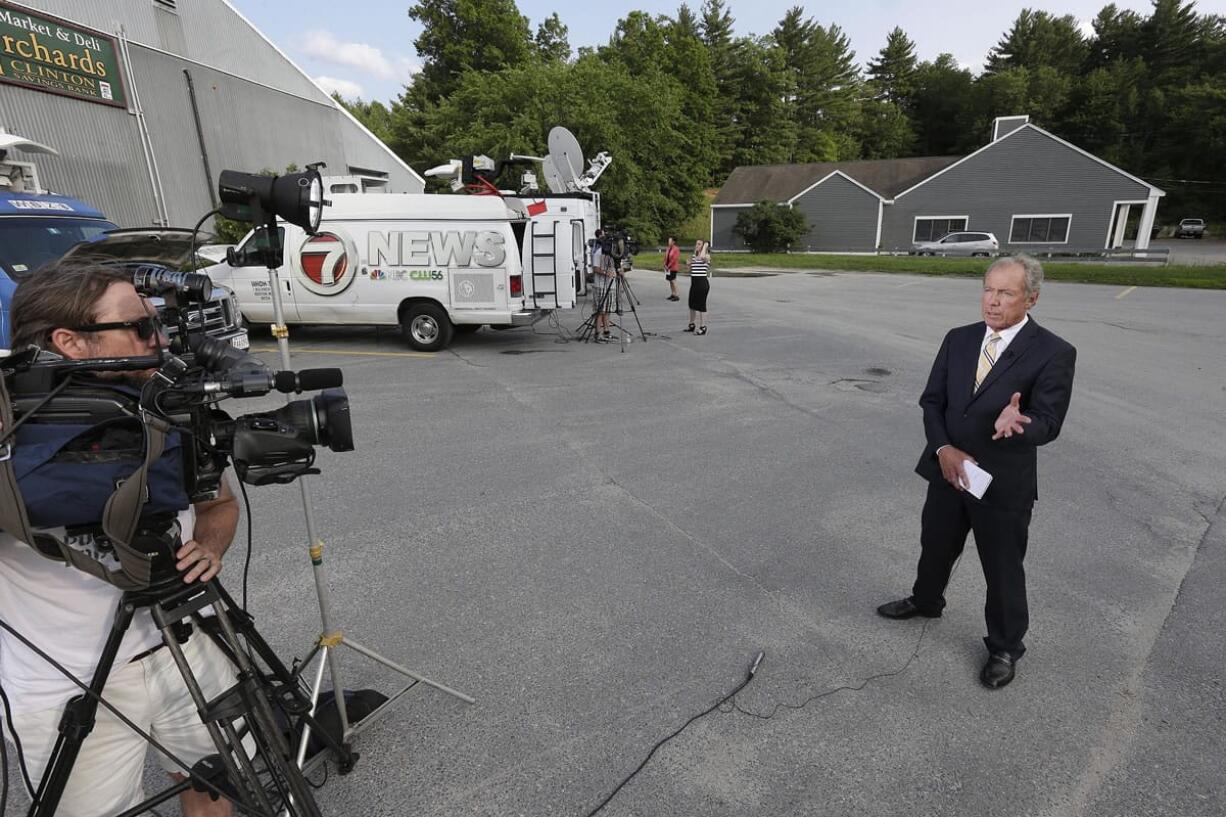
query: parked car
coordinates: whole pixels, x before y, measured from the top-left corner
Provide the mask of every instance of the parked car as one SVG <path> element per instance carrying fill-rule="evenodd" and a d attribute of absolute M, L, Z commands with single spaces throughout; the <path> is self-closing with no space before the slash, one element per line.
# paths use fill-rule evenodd
<path fill-rule="evenodd" d="M 1193 237 L 1199 239 L 1204 238 L 1205 228 L 1205 220 L 1198 218 L 1188 218 L 1181 220 L 1174 234 L 1175 238 Z"/>
<path fill-rule="evenodd" d="M 111 230 L 95 240 L 77 244 L 64 253 L 63 258 L 99 263 L 156 264 L 174 270 L 190 270 L 198 268 L 209 260 L 200 254 L 191 230 L 172 228 L 130 228 Z M 207 302 L 195 305 L 187 311 L 186 322 L 190 329 L 202 328 L 208 336 L 230 343 L 234 348 L 246 350 L 249 345 L 248 333 L 234 293 L 227 287 L 215 285 Z M 178 332 L 178 325 L 164 313 L 165 304 L 159 297 L 150 300 L 162 315 L 166 336 L 172 339 Z M 191 254 L 196 249 L 196 258 Z"/>
<path fill-rule="evenodd" d="M 998 252 L 999 244 L 994 234 L 989 232 L 968 232 L 949 233 L 937 241 L 913 243 L 913 253 L 919 255 L 982 256 L 989 256 Z"/>

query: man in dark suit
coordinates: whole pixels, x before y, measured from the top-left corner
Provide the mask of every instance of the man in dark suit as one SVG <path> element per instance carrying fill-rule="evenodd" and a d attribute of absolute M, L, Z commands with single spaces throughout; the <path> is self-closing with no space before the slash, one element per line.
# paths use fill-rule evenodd
<path fill-rule="evenodd" d="M 1038 298 L 1043 276 L 1041 264 L 1026 255 L 995 260 L 985 273 L 982 300 L 983 321 L 951 330 L 945 337 L 920 400 L 928 443 L 915 470 L 930 482 L 922 514 L 921 554 L 911 597 L 879 606 L 878 613 L 888 618 L 939 617 L 945 604 L 943 593 L 969 532 L 973 531 L 987 585 L 986 615 L 988 659 L 980 674 L 981 683 L 991 688 L 1003 687 L 1013 679 L 1029 622 L 1023 564 L 1032 506 L 1037 497 L 1037 447 L 1057 438 L 1070 403 L 1076 355 L 1075 347 L 1038 325 L 1028 314 Z M 993 479 L 981 501 L 968 492 L 967 460 L 991 474 Z"/>

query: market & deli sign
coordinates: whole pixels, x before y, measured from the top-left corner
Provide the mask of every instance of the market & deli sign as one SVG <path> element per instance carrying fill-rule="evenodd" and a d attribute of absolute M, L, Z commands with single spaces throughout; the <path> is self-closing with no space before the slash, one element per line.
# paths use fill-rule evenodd
<path fill-rule="evenodd" d="M 120 75 L 118 52 L 114 38 L 106 34 L 52 17 L 0 2 L 0 81 L 25 87 L 115 106 L 126 107 L 126 100 Z"/>

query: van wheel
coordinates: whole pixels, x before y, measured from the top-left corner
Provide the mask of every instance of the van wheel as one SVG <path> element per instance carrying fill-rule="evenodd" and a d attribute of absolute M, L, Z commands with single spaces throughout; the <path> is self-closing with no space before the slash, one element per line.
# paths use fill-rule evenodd
<path fill-rule="evenodd" d="M 402 313 L 401 327 L 406 339 L 411 348 L 419 351 L 432 352 L 440 350 L 447 346 L 452 336 L 452 325 L 444 310 L 438 305 L 431 303 L 418 303 L 411 306 Z"/>
<path fill-rule="evenodd" d="M 483 326 L 479 324 L 464 324 L 460 325 L 456 324 L 454 327 L 455 332 L 459 334 L 474 334 Z"/>

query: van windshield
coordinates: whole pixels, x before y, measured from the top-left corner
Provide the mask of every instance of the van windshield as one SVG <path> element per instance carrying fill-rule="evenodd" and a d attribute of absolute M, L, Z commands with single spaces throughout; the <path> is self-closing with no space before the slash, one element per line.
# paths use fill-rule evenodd
<path fill-rule="evenodd" d="M 45 264 L 57 260 L 70 248 L 80 242 L 96 240 L 108 231 L 117 229 L 116 225 L 108 221 L 97 219 L 7 217 L 0 219 L 0 266 L 15 280 L 20 281 Z"/>

